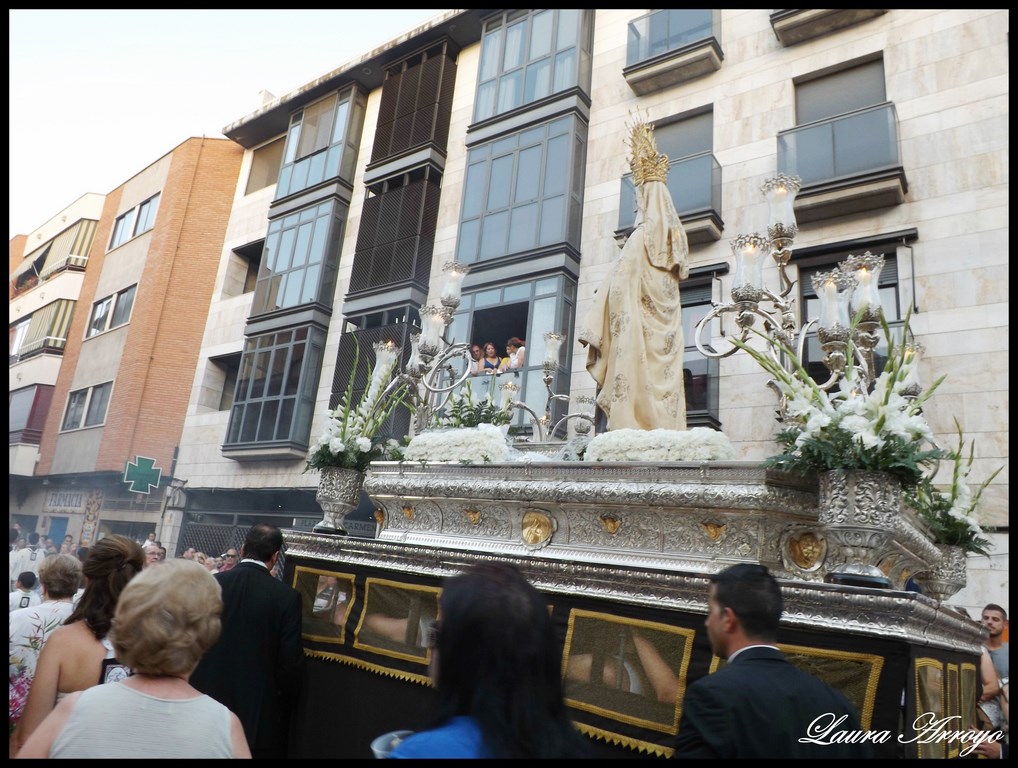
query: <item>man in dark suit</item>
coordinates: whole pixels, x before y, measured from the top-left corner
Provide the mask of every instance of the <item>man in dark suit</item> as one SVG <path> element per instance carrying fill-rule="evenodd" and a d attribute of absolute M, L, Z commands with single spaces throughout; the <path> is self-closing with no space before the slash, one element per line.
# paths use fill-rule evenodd
<path fill-rule="evenodd" d="M 838 743 L 836 732 L 861 730 L 859 718 L 852 704 L 838 691 L 792 665 L 774 645 L 783 605 L 780 587 L 765 567 L 741 563 L 711 577 L 705 626 L 714 653 L 728 663 L 716 673 L 696 680 L 685 692 L 674 758 L 872 758 L 871 745 Z"/>
<path fill-rule="evenodd" d="M 301 635 L 301 598 L 297 591 L 274 578 L 270 573 L 280 556 L 283 542 L 281 529 L 267 524 L 256 524 L 249 531 L 242 549 L 243 560 L 233 569 L 214 574 L 222 588 L 223 608 L 221 636 L 200 661 L 190 680 L 193 686 L 228 707 L 242 722 L 253 758 L 286 758 L 291 713 L 295 712 L 303 662 Z"/>

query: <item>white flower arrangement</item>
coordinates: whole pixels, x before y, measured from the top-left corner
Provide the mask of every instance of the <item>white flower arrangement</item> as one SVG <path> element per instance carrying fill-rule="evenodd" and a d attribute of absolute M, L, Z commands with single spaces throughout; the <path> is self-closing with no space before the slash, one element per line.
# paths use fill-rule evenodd
<path fill-rule="evenodd" d="M 432 431 L 427 431 L 413 437 L 404 450 L 404 460 L 409 461 L 476 464 L 507 461 L 508 456 L 508 448 L 505 436 L 498 426 L 483 423 L 474 427 Z"/>
<path fill-rule="evenodd" d="M 889 356 L 884 369 L 868 393 L 857 376 L 853 362 L 854 346 L 850 344 L 848 364 L 835 392 L 823 391 L 788 348 L 782 346 L 781 351 L 795 363 L 795 371 L 788 372 L 776 358 L 736 338 L 733 343 L 748 353 L 772 377 L 772 381 L 785 399 L 786 415 L 782 429 L 775 438 L 785 451 L 768 459 L 766 465 L 801 474 L 809 474 L 833 469 L 885 471 L 900 479 L 907 487 L 917 485 L 926 470 L 947 454 L 932 446 L 932 431 L 922 412 L 922 406 L 942 381 L 943 376 L 916 398 L 907 396 L 916 360 L 905 345 L 896 345 L 885 322 L 883 328 Z M 902 333 L 907 334 L 909 320 L 907 316 Z"/>
<path fill-rule="evenodd" d="M 379 434 L 394 410 L 402 404 L 413 409 L 414 403 L 408 396 L 408 387 L 402 383 L 394 389 L 388 388 L 397 373 L 398 351 L 394 343 L 375 343 L 375 364 L 370 367 L 368 387 L 358 402 L 354 403 L 353 393 L 360 352 L 359 344 L 356 349 L 354 362 L 346 390 L 338 407 L 327 412 L 322 431 L 311 448 L 305 470 L 332 467 L 351 469 L 363 472 L 371 461 L 378 459 L 395 460 L 401 458 L 401 447 L 398 441 Z"/>
<path fill-rule="evenodd" d="M 629 461 L 648 462 L 721 461 L 735 459 L 736 453 L 728 437 L 721 432 L 712 429 L 699 427 L 684 431 L 661 429 L 646 430 L 630 429 L 614 430 L 600 434 L 591 439 L 584 454 L 584 461 Z"/>

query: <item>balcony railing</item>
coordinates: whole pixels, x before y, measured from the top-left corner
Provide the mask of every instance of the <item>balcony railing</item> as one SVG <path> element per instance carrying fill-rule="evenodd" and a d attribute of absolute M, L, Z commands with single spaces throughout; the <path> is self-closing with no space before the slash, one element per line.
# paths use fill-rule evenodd
<path fill-rule="evenodd" d="M 71 254 L 50 265 L 47 265 L 40 276 L 42 280 L 48 279 L 55 274 L 69 269 L 81 271 L 86 268 L 89 257 Z"/>
<path fill-rule="evenodd" d="M 887 103 L 820 121 L 779 133 L 777 139 L 778 169 L 781 173 L 799 176 L 804 186 L 837 180 L 899 166 L 898 125 L 894 104 Z"/>
<path fill-rule="evenodd" d="M 652 12 L 631 22 L 628 26 L 627 57 L 627 67 L 676 50 L 711 37 L 720 38 L 720 25 L 715 23 L 717 12 L 710 9 L 665 9 Z"/>
<path fill-rule="evenodd" d="M 66 344 L 67 339 L 50 336 L 47 336 L 40 339 L 24 343 L 20 348 L 16 354 L 9 355 L 9 365 L 13 365 L 23 360 L 42 352 L 62 352 Z"/>
<path fill-rule="evenodd" d="M 666 185 L 667 185 L 677 212 L 682 216 L 705 211 L 712 211 L 720 215 L 721 211 L 721 168 L 712 153 L 704 153 L 675 161 L 671 163 Z M 619 230 L 627 230 L 633 227 L 635 219 L 635 189 L 630 173 L 622 177 L 619 216 Z"/>

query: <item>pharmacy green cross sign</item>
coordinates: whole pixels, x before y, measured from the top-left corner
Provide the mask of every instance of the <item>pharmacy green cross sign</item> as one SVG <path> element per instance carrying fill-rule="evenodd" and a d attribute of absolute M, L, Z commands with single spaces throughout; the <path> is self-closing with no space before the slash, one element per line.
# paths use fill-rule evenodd
<path fill-rule="evenodd" d="M 155 460 L 151 458 L 136 456 L 135 460 L 127 462 L 124 475 L 124 482 L 129 485 L 128 491 L 143 494 L 149 494 L 152 488 L 158 488 L 161 477 L 161 470 L 155 466 Z"/>

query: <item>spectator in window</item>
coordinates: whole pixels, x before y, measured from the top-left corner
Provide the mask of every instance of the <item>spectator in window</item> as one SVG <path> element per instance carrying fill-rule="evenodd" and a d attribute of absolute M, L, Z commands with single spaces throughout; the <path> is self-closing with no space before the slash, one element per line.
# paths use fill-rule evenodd
<path fill-rule="evenodd" d="M 509 339 L 506 344 L 506 348 L 508 354 L 503 363 L 502 370 L 509 370 L 520 369 L 524 367 L 526 350 L 523 339 L 514 336 Z"/>
<path fill-rule="evenodd" d="M 499 357 L 497 350 L 493 342 L 490 341 L 485 343 L 483 350 L 484 352 L 481 363 L 481 370 L 487 374 L 497 374 L 503 365 L 503 358 Z"/>
<path fill-rule="evenodd" d="M 483 373 L 483 365 L 482 361 L 483 355 L 483 351 L 481 345 L 473 343 L 470 350 L 471 359 L 470 372 L 471 375 L 475 375 Z"/>

